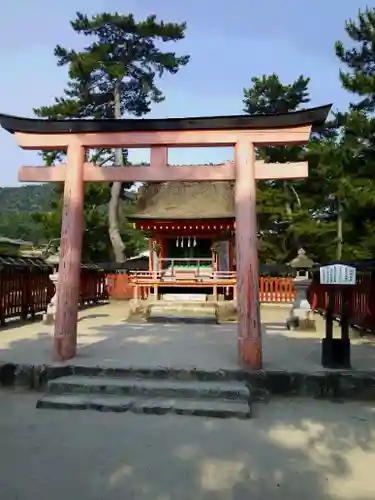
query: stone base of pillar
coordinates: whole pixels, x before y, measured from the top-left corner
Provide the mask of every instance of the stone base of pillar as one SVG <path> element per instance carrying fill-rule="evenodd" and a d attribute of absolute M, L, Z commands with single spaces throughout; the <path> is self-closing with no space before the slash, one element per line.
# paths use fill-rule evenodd
<path fill-rule="evenodd" d="M 255 340 L 252 338 L 238 338 L 238 349 L 239 357 L 241 364 L 245 365 L 246 368 L 254 370 L 260 370 L 262 367 L 262 351 L 260 342 Z"/>

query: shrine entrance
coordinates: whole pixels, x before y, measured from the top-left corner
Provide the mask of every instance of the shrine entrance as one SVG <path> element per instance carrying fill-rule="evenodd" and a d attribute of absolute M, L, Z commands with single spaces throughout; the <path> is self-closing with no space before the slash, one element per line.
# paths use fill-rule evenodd
<path fill-rule="evenodd" d="M 326 121 L 331 105 L 280 115 L 251 116 L 247 115 L 187 118 L 152 119 L 88 120 L 84 119 L 64 120 L 29 119 L 0 114 L 0 125 L 15 136 L 20 148 L 31 150 L 67 150 L 67 163 L 46 167 L 20 167 L 19 180 L 25 182 L 65 182 L 62 222 L 59 274 L 54 340 L 54 358 L 60 362 L 76 356 L 77 340 L 77 323 L 83 224 L 83 214 L 84 182 L 111 182 L 216 181 L 235 181 L 236 249 L 238 326 L 238 346 L 240 361 L 252 369 L 260 369 L 262 365 L 261 327 L 260 320 L 256 206 L 256 179 L 288 179 L 308 177 L 308 162 L 277 164 L 268 164 L 255 160 L 255 148 L 273 145 L 303 144 L 308 141 L 313 127 L 320 126 Z M 235 162 L 212 166 L 202 165 L 172 167 L 168 163 L 168 148 L 179 147 L 235 147 Z M 136 165 L 121 167 L 102 167 L 86 162 L 86 150 L 97 148 L 151 148 L 150 166 Z"/>

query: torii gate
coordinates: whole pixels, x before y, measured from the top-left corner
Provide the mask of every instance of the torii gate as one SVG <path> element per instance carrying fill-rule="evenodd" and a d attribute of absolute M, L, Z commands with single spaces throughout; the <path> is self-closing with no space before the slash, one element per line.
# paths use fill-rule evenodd
<path fill-rule="evenodd" d="M 60 361 L 67 360 L 76 356 L 78 305 L 83 224 L 84 182 L 131 182 L 136 181 L 153 182 L 172 181 L 235 180 L 237 289 L 238 312 L 238 344 L 240 361 L 252 369 L 262 369 L 261 327 L 260 320 L 256 206 L 256 179 L 284 179 L 303 178 L 308 176 L 308 163 L 267 164 L 255 161 L 254 146 L 264 147 L 271 145 L 302 144 L 308 142 L 312 127 L 323 125 L 332 105 L 326 106 L 280 115 L 249 116 L 245 115 L 189 118 L 98 120 L 77 119 L 73 120 L 55 120 L 31 119 L 0 114 L 0 125 L 15 136 L 20 148 L 31 150 L 67 150 L 67 163 L 49 167 L 24 166 L 20 168 L 18 179 L 24 182 L 65 182 L 62 220 L 57 307 L 54 336 L 54 358 Z M 233 146 L 235 150 L 235 162 L 216 166 L 168 166 L 168 148 L 179 147 L 205 147 Z M 86 148 L 151 148 L 150 166 L 102 167 L 86 162 Z"/>

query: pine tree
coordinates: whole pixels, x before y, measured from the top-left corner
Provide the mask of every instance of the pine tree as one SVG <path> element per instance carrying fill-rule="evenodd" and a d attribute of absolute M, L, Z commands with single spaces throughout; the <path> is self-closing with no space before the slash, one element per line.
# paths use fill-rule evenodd
<path fill-rule="evenodd" d="M 57 46 L 54 52 L 60 66 L 68 66 L 69 81 L 63 97 L 56 99 L 54 105 L 34 110 L 37 116 L 52 118 L 121 118 L 128 115 L 141 116 L 149 112 L 153 103 L 162 102 L 164 96 L 156 81 L 166 72 L 174 74 L 189 61 L 189 55 L 177 56 L 175 52 L 164 51 L 159 47 L 168 42 L 175 42 L 184 38 L 187 24 L 169 23 L 157 21 L 156 16 L 150 16 L 143 21 L 135 21 L 133 14 L 105 13 L 89 17 L 79 11 L 71 24 L 75 33 L 89 38 L 89 44 L 82 50 L 78 51 Z M 119 223 L 120 198 L 125 185 L 115 181 L 111 186 L 111 192 L 108 208 L 109 234 L 116 262 L 125 261 L 124 250 L 125 246 L 121 237 Z M 127 164 L 127 152 L 121 149 L 113 152 L 104 150 L 94 152 L 95 162 L 110 162 L 120 166 Z M 44 155 L 46 163 L 50 163 L 62 157 L 60 152 Z"/>
<path fill-rule="evenodd" d="M 375 183 L 374 179 L 375 123 L 375 8 L 368 8 L 359 12 L 356 20 L 349 20 L 345 25 L 345 30 L 351 41 L 350 48 L 346 48 L 342 42 L 338 41 L 335 45 L 336 53 L 341 62 L 347 68 L 340 70 L 340 79 L 343 87 L 355 97 L 348 112 L 339 114 L 338 118 L 341 125 L 340 143 L 341 147 L 341 159 L 343 171 L 341 182 L 345 186 L 344 200 L 346 206 L 345 213 L 347 227 L 344 236 L 344 255 L 348 258 L 369 258 L 375 255 Z"/>
<path fill-rule="evenodd" d="M 336 54 L 342 63 L 346 66 L 347 70 L 340 70 L 340 79 L 342 84 L 345 89 L 359 98 L 358 102 L 351 106 L 354 108 L 370 112 L 375 111 L 375 8 L 366 8 L 365 11 L 359 11 L 358 15 L 356 20 L 350 20 L 345 23 L 345 30 L 353 45 L 347 50 L 343 43 L 338 40 L 335 45 Z"/>
<path fill-rule="evenodd" d="M 308 246 L 311 234 L 306 228 L 311 226 L 311 210 L 307 199 L 302 196 L 302 190 L 305 186 L 305 182 L 268 180 L 258 182 L 257 197 L 259 233 L 260 241 L 260 257 L 263 262 L 270 262 L 285 263 L 294 257 L 301 246 Z M 308 87 L 310 79 L 301 76 L 290 84 L 282 84 L 276 74 L 252 78 L 252 86 L 244 91 L 244 111 L 252 115 L 273 114 L 282 114 L 298 110 L 310 101 Z M 256 152 L 257 158 L 274 163 L 296 162 L 305 159 L 306 147 L 292 145 L 292 146 L 258 148 Z"/>

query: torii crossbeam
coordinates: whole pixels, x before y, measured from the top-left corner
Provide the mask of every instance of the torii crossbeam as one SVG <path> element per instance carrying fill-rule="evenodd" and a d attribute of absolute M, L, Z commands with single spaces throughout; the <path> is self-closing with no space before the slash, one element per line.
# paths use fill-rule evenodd
<path fill-rule="evenodd" d="M 173 181 L 235 180 L 237 293 L 238 301 L 238 342 L 240 361 L 250 369 L 262 368 L 261 326 L 260 320 L 256 206 L 256 179 L 287 179 L 308 177 L 308 163 L 267 164 L 255 161 L 254 148 L 272 145 L 303 144 L 308 141 L 313 127 L 323 125 L 332 105 L 280 115 L 251 116 L 247 115 L 189 118 L 101 120 L 54 120 L 30 119 L 0 114 L 0 126 L 15 135 L 19 146 L 24 149 L 39 150 L 67 150 L 66 164 L 48 167 L 20 167 L 19 180 L 25 182 L 64 182 L 64 202 L 63 206 L 57 306 L 54 341 L 54 356 L 56 360 L 68 360 L 76 355 L 77 337 L 77 323 L 83 224 L 84 182 L 140 181 L 150 182 Z M 216 166 L 172 166 L 168 164 L 168 148 L 179 147 L 205 147 L 233 146 L 235 151 L 235 161 Z M 151 148 L 150 166 L 100 167 L 86 162 L 86 149 L 105 148 Z"/>

